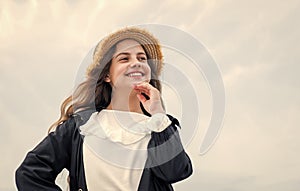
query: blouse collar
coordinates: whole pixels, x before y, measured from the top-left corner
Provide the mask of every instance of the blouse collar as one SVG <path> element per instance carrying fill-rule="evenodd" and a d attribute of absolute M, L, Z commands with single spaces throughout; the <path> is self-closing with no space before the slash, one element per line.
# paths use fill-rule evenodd
<path fill-rule="evenodd" d="M 99 112 L 93 113 L 90 118 L 85 124 L 80 127 L 80 133 L 85 136 L 95 136 L 99 138 L 105 139 L 109 139 L 110 141 L 125 144 L 125 145 L 134 143 L 142 139 L 147 135 L 151 134 L 151 130 L 145 125 L 149 120 L 151 118 L 145 115 L 133 112 L 113 110 L 104 109 Z"/>

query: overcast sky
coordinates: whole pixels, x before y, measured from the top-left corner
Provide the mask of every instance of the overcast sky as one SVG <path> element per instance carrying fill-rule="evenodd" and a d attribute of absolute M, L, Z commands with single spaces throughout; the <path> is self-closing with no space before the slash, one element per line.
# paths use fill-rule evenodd
<path fill-rule="evenodd" d="M 61 102 L 71 93 L 80 64 L 90 49 L 105 35 L 124 26 L 153 23 L 171 26 L 189 33 L 203 44 L 218 65 L 223 78 L 226 95 L 226 111 L 222 129 L 213 147 L 204 155 L 199 155 L 199 147 L 210 118 L 211 99 L 204 76 L 199 75 L 199 82 L 193 78 L 199 96 L 201 121 L 198 129 L 186 148 L 192 159 L 194 166 L 194 174 L 188 179 L 175 185 L 177 191 L 192 190 L 229 191 L 297 191 L 300 187 L 300 125 L 299 121 L 300 111 L 300 64 L 300 22 L 300 2 L 296 0 L 279 1 L 239 0 L 230 0 L 218 1 L 214 0 L 156 1 L 57 1 L 15 1 L 0 1 L 0 123 L 1 131 L 0 148 L 2 152 L 0 166 L 0 190 L 15 190 L 14 171 L 24 158 L 26 153 L 34 147 L 47 133 L 48 127 L 57 119 Z M 167 104 L 170 112 L 180 115 L 173 100 L 177 92 L 166 92 L 165 97 L 169 100 Z M 166 57 L 167 62 L 173 59 Z M 171 55 L 165 49 L 166 55 Z"/>

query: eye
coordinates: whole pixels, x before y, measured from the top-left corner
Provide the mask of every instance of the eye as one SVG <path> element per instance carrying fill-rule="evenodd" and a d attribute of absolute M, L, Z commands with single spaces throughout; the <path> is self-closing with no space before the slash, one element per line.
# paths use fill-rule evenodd
<path fill-rule="evenodd" d="M 138 60 L 142 62 L 146 61 L 148 59 L 144 56 L 140 56 L 139 58 L 138 56 Z"/>
<path fill-rule="evenodd" d="M 120 56 L 119 61 L 124 62 L 128 61 L 130 59 L 127 57 L 121 57 Z"/>

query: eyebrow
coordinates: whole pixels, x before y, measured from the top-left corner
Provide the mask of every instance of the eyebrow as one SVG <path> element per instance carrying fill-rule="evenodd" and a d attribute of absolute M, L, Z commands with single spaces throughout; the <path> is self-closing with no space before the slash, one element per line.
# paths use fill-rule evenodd
<path fill-rule="evenodd" d="M 127 56 L 131 54 L 128 52 L 122 52 L 113 57 L 116 58 L 121 55 L 127 55 Z M 137 55 L 145 55 L 146 57 L 146 53 L 142 52 L 138 52 Z"/>

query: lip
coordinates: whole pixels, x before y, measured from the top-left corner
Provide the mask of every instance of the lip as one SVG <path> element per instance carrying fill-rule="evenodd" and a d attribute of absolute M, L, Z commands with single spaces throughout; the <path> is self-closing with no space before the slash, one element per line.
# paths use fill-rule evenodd
<path fill-rule="evenodd" d="M 132 71 L 125 74 L 125 75 L 129 77 L 142 77 L 146 75 L 142 72 L 140 71 L 139 71 Z"/>

